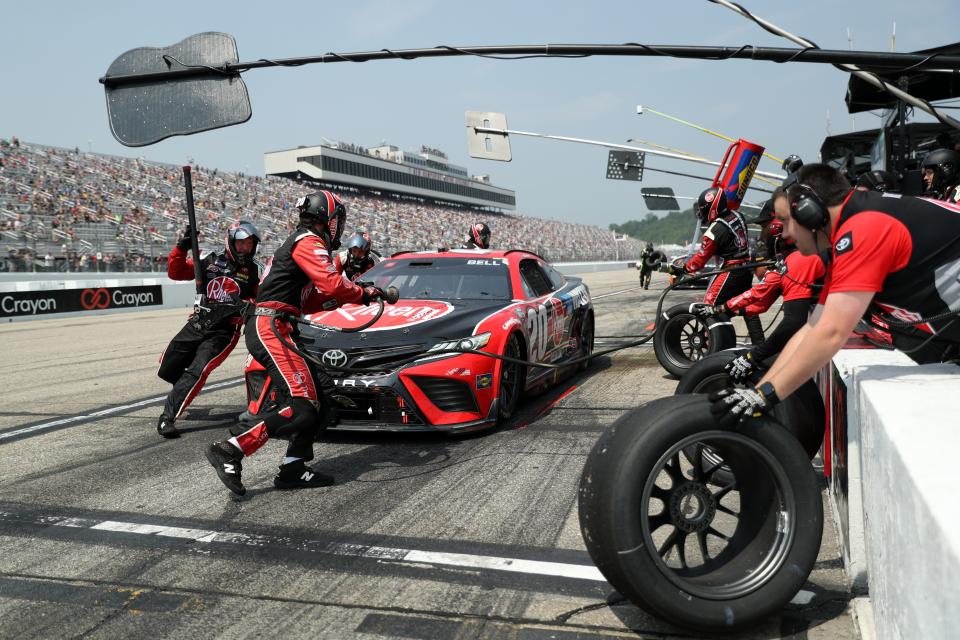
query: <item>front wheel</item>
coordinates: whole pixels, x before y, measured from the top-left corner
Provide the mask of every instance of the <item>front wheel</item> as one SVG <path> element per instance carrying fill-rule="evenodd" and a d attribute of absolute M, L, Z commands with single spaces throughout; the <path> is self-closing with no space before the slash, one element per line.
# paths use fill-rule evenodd
<path fill-rule="evenodd" d="M 752 625 L 781 610 L 802 587 L 813 568 L 821 543 L 823 512 L 816 477 L 798 442 L 771 418 L 750 419 L 728 429 L 718 428 L 703 395 L 665 397 L 642 406 L 621 417 L 604 433 L 589 455 L 579 485 L 579 513 L 582 535 L 592 559 L 611 585 L 636 605 L 681 627 L 710 632 L 731 631 Z M 719 486 L 712 475 L 725 465 L 731 480 Z M 717 464 L 706 466 L 701 456 L 708 449 L 722 457 Z"/>
<path fill-rule="evenodd" d="M 514 362 L 502 361 L 497 399 L 497 413 L 498 421 L 505 421 L 513 415 L 524 386 L 526 377 L 526 367 L 520 363 Z M 520 340 L 515 332 L 509 338 L 502 354 L 507 357 L 519 360 L 523 359 L 523 355 Z"/>

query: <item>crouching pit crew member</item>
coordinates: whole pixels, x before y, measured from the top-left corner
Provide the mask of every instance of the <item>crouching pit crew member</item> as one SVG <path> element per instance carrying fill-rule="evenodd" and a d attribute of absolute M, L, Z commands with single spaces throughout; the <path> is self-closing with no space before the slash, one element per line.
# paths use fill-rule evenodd
<path fill-rule="evenodd" d="M 161 355 L 157 376 L 173 385 L 157 424 L 157 432 L 165 438 L 178 438 L 180 434 L 174 423 L 200 391 L 210 373 L 226 359 L 238 342 L 242 323 L 240 301 L 252 301 L 256 295 L 260 276 L 259 267 L 254 260 L 260 235 L 252 222 L 240 221 L 230 226 L 227 232 L 224 253 L 214 252 L 201 256 L 201 273 L 203 280 L 203 301 Z M 168 257 L 168 276 L 174 280 L 193 280 L 195 276 L 193 260 L 188 254 L 191 243 L 189 226 Z"/>
<path fill-rule="evenodd" d="M 699 249 L 682 268 L 671 265 L 669 274 L 680 277 L 687 274 L 694 274 L 702 270 L 710 258 L 716 256 L 721 260 L 721 267 L 730 267 L 748 262 L 750 258 L 747 224 L 741 213 L 729 209 L 725 193 L 721 187 L 711 187 L 701 193 L 693 210 L 701 223 L 709 225 L 703 236 Z M 751 270 L 743 269 L 713 276 L 703 301 L 706 305 L 719 305 L 749 289 L 752 282 Z M 752 343 L 757 344 L 763 342 L 762 324 L 755 314 L 747 314 L 744 318 Z"/>
<path fill-rule="evenodd" d="M 849 183 L 833 167 L 820 164 L 803 166 L 775 211 L 785 225 L 784 237 L 793 239 L 802 254 L 811 255 L 828 246 L 832 255 L 824 287 L 810 322 L 794 335 L 756 388 L 721 390 L 711 396 L 712 410 L 721 426 L 729 426 L 745 416 L 760 416 L 816 374 L 843 346 L 860 319 L 878 316 L 892 335 L 894 345 L 919 363 L 947 362 L 960 357 L 960 208 L 947 203 L 895 194 L 851 190 Z"/>
<path fill-rule="evenodd" d="M 777 355 L 785 346 L 791 337 L 805 325 L 816 302 L 816 292 L 820 290 L 825 272 L 824 259 L 820 254 L 804 255 L 798 251 L 792 241 L 785 241 L 782 236 L 783 224 L 779 219 L 771 219 L 776 200 L 783 199 L 781 206 L 785 206 L 786 193 L 779 188 L 770 200 L 771 207 L 765 207 L 758 218 L 751 222 L 762 225 L 763 257 L 777 260 L 778 264 L 773 268 L 760 267 L 763 273 L 757 275 L 762 279 L 748 291 L 713 309 L 713 314 L 739 315 L 749 313 L 758 315 L 767 311 L 776 299 L 782 295 L 782 309 L 783 317 L 774 330 L 761 344 L 753 346 L 747 353 L 739 356 L 724 368 L 734 382 L 745 382 L 759 371 L 765 361 Z"/>
<path fill-rule="evenodd" d="M 313 458 L 313 442 L 322 422 L 320 411 L 328 412 L 332 401 L 317 388 L 312 371 L 305 360 L 282 343 L 273 332 L 271 323 L 275 322 L 280 336 L 288 343 L 295 334 L 295 324 L 288 318 L 302 315 L 304 300 L 314 300 L 324 309 L 332 309 L 344 303 L 368 303 L 384 294 L 381 290 L 373 286 L 362 287 L 350 282 L 338 272 L 330 253 L 340 247 L 340 238 L 346 218 L 346 207 L 337 196 L 327 191 L 319 191 L 300 198 L 296 206 L 299 213 L 299 225 L 277 250 L 257 296 L 255 313 L 246 321 L 244 334 L 248 351 L 264 366 L 271 377 L 287 396 L 274 410 L 261 415 L 256 425 L 227 440 L 216 442 L 208 446 L 206 456 L 225 486 L 239 496 L 246 492 L 241 480 L 242 458 L 254 454 L 271 436 L 289 440 L 287 450 L 273 482 L 277 489 L 329 486 L 335 479 L 310 469 L 305 463 Z"/>

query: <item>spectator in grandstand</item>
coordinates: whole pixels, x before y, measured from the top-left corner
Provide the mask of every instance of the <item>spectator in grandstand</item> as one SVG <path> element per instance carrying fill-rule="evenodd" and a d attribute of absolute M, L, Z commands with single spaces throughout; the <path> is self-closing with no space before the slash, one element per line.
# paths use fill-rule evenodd
<path fill-rule="evenodd" d="M 462 248 L 469 249 L 489 249 L 491 232 L 487 224 L 483 223 L 476 223 L 470 226 L 467 239 Z"/>
<path fill-rule="evenodd" d="M 240 496 L 246 492 L 241 480 L 242 458 L 253 454 L 271 437 L 289 438 L 289 445 L 273 484 L 279 490 L 333 485 L 334 479 L 305 466 L 313 457 L 313 444 L 321 419 L 325 425 L 337 418 L 329 392 L 335 390 L 332 380 L 320 369 L 313 371 L 302 357 L 285 346 L 283 340 L 290 341 L 295 325 L 288 319 L 312 311 L 334 308 L 344 303 L 369 303 L 384 293 L 375 287 L 361 287 L 343 278 L 336 270 L 330 253 L 339 248 L 347 211 L 341 200 L 333 193 L 321 191 L 306 195 L 297 202 L 298 227 L 274 254 L 271 266 L 257 294 L 255 314 L 246 322 L 245 335 L 248 350 L 267 370 L 271 378 L 289 394 L 277 407 L 258 416 L 259 422 L 250 429 L 237 425 L 238 435 L 209 445 L 205 455 L 225 487 Z M 312 285 L 314 295 L 307 306 L 303 301 L 303 289 Z"/>
<path fill-rule="evenodd" d="M 255 226 L 245 220 L 231 226 L 227 233 L 224 251 L 208 253 L 200 259 L 200 272 L 202 280 L 203 302 L 161 355 L 158 376 L 173 385 L 157 423 L 157 431 L 163 438 L 177 438 L 180 434 L 175 425 L 177 419 L 201 390 L 209 374 L 227 358 L 238 341 L 242 325 L 241 303 L 245 300 L 252 301 L 257 293 L 260 277 L 259 268 L 254 259 L 260 236 Z M 189 228 L 168 256 L 168 276 L 175 280 L 193 280 L 195 276 L 193 258 L 187 254 L 191 246 Z"/>
<path fill-rule="evenodd" d="M 745 417 L 762 415 L 818 372 L 844 344 L 861 318 L 873 323 L 875 316 L 892 336 L 894 345 L 920 364 L 960 359 L 960 287 L 956 286 L 960 271 L 960 209 L 952 205 L 909 196 L 887 197 L 880 193 L 853 190 L 840 172 L 825 164 L 804 165 L 787 191 L 787 198 L 776 201 L 776 215 L 785 225 L 784 238 L 795 241 L 800 252 L 810 256 L 828 247 L 832 257 L 823 289 L 810 322 L 792 337 L 770 370 L 755 388 L 721 390 L 711 396 L 712 410 L 721 425 L 730 425 Z"/>
<path fill-rule="evenodd" d="M 937 199 L 956 203 L 960 201 L 960 153 L 949 149 L 940 149 L 927 154 L 922 161 L 922 177 L 926 187 L 925 195 Z"/>

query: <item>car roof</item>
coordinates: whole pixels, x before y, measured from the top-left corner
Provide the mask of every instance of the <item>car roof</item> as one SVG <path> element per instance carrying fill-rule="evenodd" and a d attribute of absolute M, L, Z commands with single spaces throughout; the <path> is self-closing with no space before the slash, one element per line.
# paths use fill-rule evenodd
<path fill-rule="evenodd" d="M 505 250 L 495 250 L 450 248 L 452 249 L 433 251 L 404 251 L 393 254 L 390 258 L 428 258 L 433 259 L 475 257 L 506 258 L 521 255 L 531 256 L 539 258 L 545 262 L 547 261 L 531 251 L 515 249 Z"/>

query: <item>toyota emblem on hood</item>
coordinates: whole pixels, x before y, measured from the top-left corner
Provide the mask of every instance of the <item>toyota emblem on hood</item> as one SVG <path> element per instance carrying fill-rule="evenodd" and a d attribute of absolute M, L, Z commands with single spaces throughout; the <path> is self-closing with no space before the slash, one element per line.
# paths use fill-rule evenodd
<path fill-rule="evenodd" d="M 331 367 L 337 368 L 346 365 L 348 358 L 345 352 L 339 349 L 331 349 L 323 352 L 321 359 L 323 363 Z"/>

